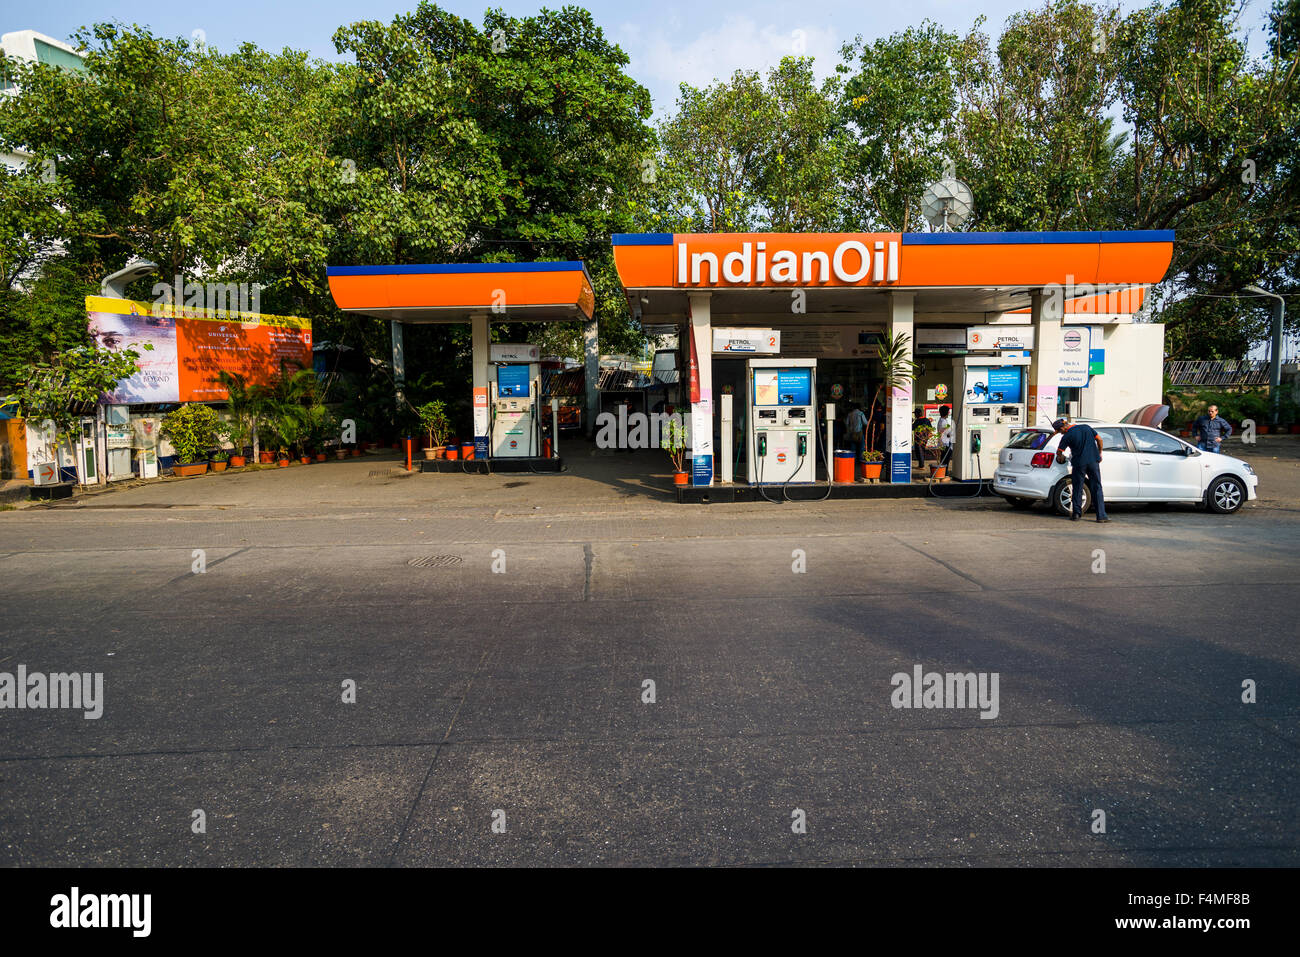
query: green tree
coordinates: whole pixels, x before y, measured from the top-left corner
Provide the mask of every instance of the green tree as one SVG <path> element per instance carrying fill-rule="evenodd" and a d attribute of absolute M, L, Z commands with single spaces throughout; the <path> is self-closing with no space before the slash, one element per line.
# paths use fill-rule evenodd
<path fill-rule="evenodd" d="M 844 145 L 836 108 L 838 79 L 816 83 L 810 58 L 786 57 L 766 75 L 743 70 L 702 90 L 682 84 L 675 114 L 660 125 L 658 175 L 648 228 L 666 231 L 696 232 L 825 230 L 836 228 L 842 216 L 843 194 L 840 184 Z"/>
<path fill-rule="evenodd" d="M 137 372 L 139 354 L 132 349 L 116 350 L 101 349 L 92 345 L 75 347 L 59 353 L 50 359 L 31 364 L 25 371 L 23 382 L 16 394 L 20 415 L 37 425 L 47 421 L 53 424 L 55 445 L 68 447 L 82 417 L 93 412 L 94 405 L 122 379 L 128 378 Z"/>
<path fill-rule="evenodd" d="M 1133 126 L 1132 147 L 1119 166 L 1114 191 L 1118 219 L 1131 228 L 1177 230 L 1177 242 L 1168 280 L 1157 298 L 1171 353 L 1192 357 L 1240 357 L 1266 326 L 1267 307 L 1256 300 L 1228 301 L 1247 283 L 1260 282 L 1277 289 L 1295 291 L 1300 179 L 1296 178 L 1300 131 L 1300 59 L 1285 31 L 1294 20 L 1293 4 L 1277 4 L 1268 57 L 1252 63 L 1236 28 L 1235 7 L 1226 0 L 1181 0 L 1168 6 L 1153 5 L 1134 12 L 1119 27 L 1114 42 L 1124 119 Z"/>
<path fill-rule="evenodd" d="M 995 47 L 977 30 L 965 39 L 958 61 L 958 128 L 953 150 L 959 175 L 967 180 L 975 195 L 975 215 L 966 228 L 1009 230 L 1094 229 L 1107 226 L 1105 202 L 1112 187 L 1115 158 L 1124 141 L 1114 131 L 1110 112 L 1116 100 L 1116 57 L 1108 40 L 1117 30 L 1117 11 L 1072 0 L 1060 0 L 1036 10 L 1013 14 Z"/>
<path fill-rule="evenodd" d="M 919 26 L 868 44 L 861 37 L 842 47 L 838 72 L 846 78 L 839 107 L 849 138 L 845 166 L 845 185 L 849 200 L 845 228 L 903 231 L 921 229 L 920 204 L 924 188 L 943 174 L 946 159 L 952 159 L 957 106 L 956 68 L 963 49 L 957 36 L 928 21 Z"/>

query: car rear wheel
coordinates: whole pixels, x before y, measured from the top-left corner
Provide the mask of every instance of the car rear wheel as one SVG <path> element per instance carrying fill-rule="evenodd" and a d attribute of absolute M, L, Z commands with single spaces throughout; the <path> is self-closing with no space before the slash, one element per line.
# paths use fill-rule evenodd
<path fill-rule="evenodd" d="M 1057 515 L 1070 516 L 1072 508 L 1072 481 L 1067 477 L 1056 485 L 1052 494 L 1052 506 Z M 1082 487 L 1081 504 L 1081 511 L 1085 514 L 1089 511 L 1091 504 L 1090 494 L 1086 484 Z"/>
<path fill-rule="evenodd" d="M 1222 514 L 1232 514 L 1242 507 L 1246 498 L 1246 492 L 1244 486 L 1236 479 L 1229 477 L 1221 477 L 1213 482 L 1208 490 L 1206 499 L 1208 507 L 1213 511 Z"/>

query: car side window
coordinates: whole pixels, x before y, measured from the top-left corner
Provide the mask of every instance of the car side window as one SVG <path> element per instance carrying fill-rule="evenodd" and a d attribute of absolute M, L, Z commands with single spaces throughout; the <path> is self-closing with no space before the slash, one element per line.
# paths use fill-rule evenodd
<path fill-rule="evenodd" d="M 1102 439 L 1102 452 L 1128 452 L 1129 450 L 1123 434 L 1123 430 L 1119 428 L 1097 428 L 1096 431 Z"/>
<path fill-rule="evenodd" d="M 1183 445 L 1174 437 L 1153 430 L 1143 429 L 1130 429 L 1129 433 L 1137 450 L 1144 453 L 1179 455 L 1183 454 Z"/>

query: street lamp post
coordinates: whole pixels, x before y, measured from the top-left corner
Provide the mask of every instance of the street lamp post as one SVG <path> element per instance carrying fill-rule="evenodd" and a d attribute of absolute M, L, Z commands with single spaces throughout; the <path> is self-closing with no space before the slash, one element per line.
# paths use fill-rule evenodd
<path fill-rule="evenodd" d="M 1244 291 L 1255 295 L 1273 298 L 1275 302 L 1273 313 L 1273 320 L 1270 371 L 1270 411 L 1271 424 L 1276 427 L 1279 423 L 1280 410 L 1281 376 L 1285 303 L 1283 296 L 1263 289 L 1257 285 L 1252 284 L 1245 287 Z"/>

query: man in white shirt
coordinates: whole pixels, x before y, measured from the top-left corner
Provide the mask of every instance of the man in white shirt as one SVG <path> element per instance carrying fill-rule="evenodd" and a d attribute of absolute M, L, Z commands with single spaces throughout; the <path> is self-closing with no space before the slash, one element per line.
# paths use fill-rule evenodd
<path fill-rule="evenodd" d="M 938 423 L 939 442 L 942 449 L 939 466 L 947 466 L 952 454 L 954 442 L 954 424 L 951 415 L 951 410 L 948 405 L 944 405 L 939 408 L 940 417 Z"/>

